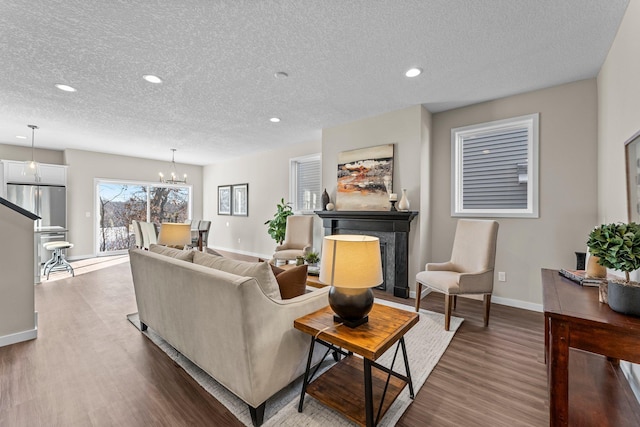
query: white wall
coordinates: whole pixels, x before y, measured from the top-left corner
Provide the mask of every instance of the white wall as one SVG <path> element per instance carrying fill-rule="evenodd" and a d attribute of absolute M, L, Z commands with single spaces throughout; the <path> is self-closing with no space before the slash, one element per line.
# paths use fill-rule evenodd
<path fill-rule="evenodd" d="M 0 205 L 0 234 L 2 238 L 2 245 L 0 245 L 0 282 L 0 346 L 35 338 L 36 337 L 34 308 L 34 246 L 33 221 L 19 213 L 3 205 Z"/>
<path fill-rule="evenodd" d="M 414 278 L 423 266 L 427 251 L 421 247 L 421 243 L 429 240 L 428 232 L 421 227 L 428 225 L 429 213 L 421 210 L 424 206 L 428 207 L 429 189 L 421 190 L 421 183 L 429 184 L 430 126 L 431 114 L 421 106 L 413 106 L 408 108 L 330 128 L 323 129 L 322 142 L 322 153 L 323 163 L 322 167 L 323 183 L 333 202 L 336 198 L 338 154 L 343 151 L 394 143 L 394 162 L 393 191 L 400 194 L 402 189 L 406 187 L 412 210 L 420 212 L 410 225 L 411 229 L 409 237 L 409 283 L 411 288 L 415 289 Z"/>
<path fill-rule="evenodd" d="M 203 204 L 204 218 L 212 221 L 208 243 L 210 247 L 259 257 L 270 258 L 273 254 L 276 244 L 267 232 L 267 227 L 264 222 L 273 218 L 277 205 L 283 197 L 286 203 L 289 199 L 289 159 L 321 152 L 320 141 L 297 144 L 284 148 L 245 156 L 240 158 L 210 165 L 204 167 L 203 179 L 204 197 Z M 249 183 L 248 217 L 217 215 L 217 202 L 218 186 L 238 184 Z M 316 216 L 314 239 L 314 247 L 319 251 L 321 236 L 321 220 Z"/>
<path fill-rule="evenodd" d="M 430 242 L 433 262 L 449 260 L 456 223 L 450 214 L 451 186 L 451 128 L 519 116 L 539 112 L 539 176 L 539 218 L 497 218 L 500 225 L 496 255 L 495 300 L 526 307 L 540 307 L 542 300 L 540 268 L 576 268 L 575 251 L 585 251 L 587 235 L 596 223 L 597 215 L 596 166 L 597 104 L 595 79 L 589 79 L 449 111 L 433 115 L 433 171 L 431 189 L 423 187 L 423 191 L 431 191 L 432 238 Z M 506 272 L 507 282 L 497 282 L 497 271 Z"/>
<path fill-rule="evenodd" d="M 613 44 L 597 78 L 598 90 L 598 219 L 600 223 L 607 223 L 628 220 L 627 211 L 625 167 L 623 143 L 640 130 L 640 35 L 640 1 L 631 0 Z M 640 365 L 633 365 L 623 362 L 621 365 L 638 399 L 640 399 Z"/>
<path fill-rule="evenodd" d="M 94 194 L 94 178 L 158 182 L 158 172 L 169 171 L 170 161 L 160 161 L 70 149 L 64 151 L 65 164 L 69 165 L 68 172 L 67 199 L 67 216 L 68 240 L 74 244 L 74 248 L 68 251 L 69 258 L 82 258 L 95 255 L 95 220 L 96 212 Z M 177 164 L 176 168 L 179 174 L 186 173 L 188 176 L 188 184 L 192 186 L 192 217 L 196 219 L 202 219 L 202 166 Z"/>

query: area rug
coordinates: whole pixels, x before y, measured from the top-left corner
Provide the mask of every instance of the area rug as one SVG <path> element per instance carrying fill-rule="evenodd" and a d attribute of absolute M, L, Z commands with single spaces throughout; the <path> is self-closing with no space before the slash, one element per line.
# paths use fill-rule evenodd
<path fill-rule="evenodd" d="M 444 331 L 444 315 L 420 309 L 420 321 L 404 336 L 415 393 L 417 394 L 446 349 L 464 319 L 451 317 L 450 331 Z M 302 377 L 267 400 L 264 427 L 286 426 L 299 427 L 351 426 L 355 425 L 338 413 L 320 403 L 310 396 L 306 396 L 302 414 L 297 411 L 302 383 Z M 167 343 L 150 328 L 143 333 L 200 384 L 208 392 L 219 401 L 246 426 L 252 426 L 251 419 L 247 404 L 220 385 L 207 374 Z M 394 426 L 412 401 L 409 396 L 408 387 L 405 387 L 378 425 L 383 426 Z M 395 345 L 376 361 L 385 366 L 391 366 Z M 379 303 L 411 311 L 412 307 L 382 300 L 375 300 Z M 140 330 L 139 314 L 135 313 L 127 316 L 130 322 Z M 320 371 L 328 369 L 334 362 L 330 356 L 323 363 Z M 404 364 L 396 360 L 394 370 L 404 374 Z"/>

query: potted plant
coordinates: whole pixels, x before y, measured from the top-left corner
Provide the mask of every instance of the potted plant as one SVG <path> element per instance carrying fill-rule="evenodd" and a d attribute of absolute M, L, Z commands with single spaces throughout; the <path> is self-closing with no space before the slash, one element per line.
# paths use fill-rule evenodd
<path fill-rule="evenodd" d="M 608 288 L 608 302 L 611 309 L 628 315 L 640 316 L 640 284 L 630 280 L 629 273 L 640 268 L 640 224 L 633 223 L 620 223 L 604 224 L 596 228 L 590 233 L 587 245 L 591 254 L 600 258 L 598 263 L 607 268 L 624 272 L 626 278 L 617 280 L 610 280 Z"/>
<path fill-rule="evenodd" d="M 308 253 L 307 253 L 305 257 L 305 261 L 311 266 L 316 266 L 320 259 L 319 257 L 319 253 L 317 252 L 312 251 Z"/>
<path fill-rule="evenodd" d="M 275 214 L 273 219 L 267 221 L 263 224 L 268 225 L 268 234 L 276 241 L 278 245 L 281 245 L 285 238 L 287 217 L 293 215 L 293 211 L 289 203 L 285 203 L 284 199 L 282 198 L 280 203 L 277 206 L 277 210 Z"/>

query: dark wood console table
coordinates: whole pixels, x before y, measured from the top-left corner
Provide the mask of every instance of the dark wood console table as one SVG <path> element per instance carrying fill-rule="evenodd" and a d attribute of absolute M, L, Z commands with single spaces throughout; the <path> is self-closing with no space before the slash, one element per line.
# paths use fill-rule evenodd
<path fill-rule="evenodd" d="M 545 323 L 545 355 L 548 372 L 550 426 L 569 426 L 569 361 L 570 347 L 606 356 L 616 363 L 620 359 L 640 364 L 640 319 L 620 314 L 611 310 L 607 304 L 598 303 L 598 289 L 593 287 L 583 287 L 559 275 L 557 270 L 542 269 L 542 282 Z M 608 420 L 607 424 L 598 425 L 619 425 L 614 421 Z M 637 425 L 637 417 L 629 425 Z M 613 397 L 611 405 L 617 404 Z M 613 394 L 612 390 L 607 390 L 608 394 Z M 634 409 L 637 413 L 637 400 Z"/>

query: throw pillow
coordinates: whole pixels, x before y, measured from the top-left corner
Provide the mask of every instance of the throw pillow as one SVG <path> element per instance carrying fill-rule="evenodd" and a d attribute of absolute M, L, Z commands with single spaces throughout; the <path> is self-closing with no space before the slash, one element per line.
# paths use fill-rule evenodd
<path fill-rule="evenodd" d="M 261 289 L 269 298 L 277 300 L 281 299 L 278 283 L 268 263 L 257 263 L 235 260 L 231 259 L 195 251 L 193 261 L 194 263 L 241 276 L 252 277 L 256 279 Z"/>
<path fill-rule="evenodd" d="M 294 298 L 301 295 L 305 294 L 306 290 L 306 285 L 308 270 L 308 265 L 297 266 L 287 269 L 282 269 L 270 264 L 272 270 L 275 276 L 279 286 L 281 298 L 286 299 Z"/>
<path fill-rule="evenodd" d="M 193 262 L 194 251 L 190 250 L 182 250 L 168 247 L 163 245 L 151 244 L 148 251 L 152 252 L 188 262 Z"/>

